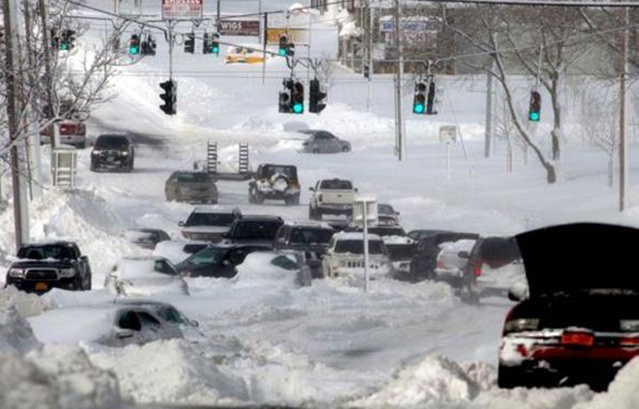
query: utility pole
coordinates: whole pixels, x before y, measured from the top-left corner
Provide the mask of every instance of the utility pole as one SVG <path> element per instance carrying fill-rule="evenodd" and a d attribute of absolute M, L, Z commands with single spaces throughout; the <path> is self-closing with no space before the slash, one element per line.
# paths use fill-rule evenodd
<path fill-rule="evenodd" d="M 491 154 L 492 127 L 493 105 L 493 80 L 492 69 L 487 75 L 487 83 L 486 106 L 485 129 L 485 158 L 489 158 Z"/>
<path fill-rule="evenodd" d="M 400 22 L 400 4 L 399 0 L 394 0 L 395 4 L 395 43 L 397 52 L 396 81 L 395 79 L 396 117 L 396 152 L 399 161 L 403 161 L 405 151 L 404 142 L 402 116 L 402 92 L 401 88 L 402 84 L 403 56 L 402 42 L 400 38 L 401 33 Z"/>
<path fill-rule="evenodd" d="M 51 65 L 51 58 L 49 41 L 48 18 L 48 10 L 44 0 L 39 0 L 39 10 L 41 18 L 42 30 L 42 47 L 43 51 L 45 76 L 44 80 L 46 88 L 46 92 L 47 118 L 50 122 L 48 129 L 51 141 L 51 146 L 52 150 L 58 147 L 59 138 L 55 137 L 57 134 L 55 125 L 53 121 L 55 115 L 54 106 L 55 101 L 54 97 L 53 80 Z M 119 0 L 115 0 L 115 5 L 119 4 Z"/>
<path fill-rule="evenodd" d="M 620 171 L 619 210 L 621 213 L 625 210 L 627 186 L 628 186 L 627 146 L 626 99 L 626 80 L 628 72 L 628 52 L 629 34 L 628 27 L 630 23 L 629 12 L 629 7 L 625 7 L 623 11 L 624 13 L 624 29 L 621 35 L 620 83 L 619 98 L 620 107 L 619 114 L 619 167 Z"/>
<path fill-rule="evenodd" d="M 41 172 L 40 151 L 38 117 L 33 107 L 33 104 L 29 104 L 27 108 L 28 112 L 26 118 L 29 121 L 28 128 L 29 135 L 26 140 L 27 171 L 29 183 L 30 201 L 36 196 L 41 196 Z M 26 35 L 25 38 L 27 58 L 28 74 L 28 78 L 36 92 L 30 92 L 32 101 L 36 106 L 41 107 L 40 99 L 41 91 L 37 77 L 37 68 L 33 56 L 33 51 L 31 39 L 31 35 Z M 31 6 L 29 1 L 24 0 L 23 3 L 26 33 L 30 34 L 32 30 Z M 26 101 L 28 96 L 23 94 L 22 98 Z"/>
<path fill-rule="evenodd" d="M 21 174 L 21 168 L 18 135 L 20 122 L 19 105 L 19 98 L 22 94 L 18 88 L 22 83 L 19 56 L 18 7 L 16 0 L 3 0 L 4 29 L 5 49 L 5 76 L 7 99 L 7 117 L 9 138 L 11 142 L 10 155 L 10 162 L 12 174 L 12 184 L 14 211 L 14 219 L 16 250 L 20 248 L 24 242 L 28 240 L 28 221 L 26 203 L 26 195 L 24 189 L 24 179 Z"/>

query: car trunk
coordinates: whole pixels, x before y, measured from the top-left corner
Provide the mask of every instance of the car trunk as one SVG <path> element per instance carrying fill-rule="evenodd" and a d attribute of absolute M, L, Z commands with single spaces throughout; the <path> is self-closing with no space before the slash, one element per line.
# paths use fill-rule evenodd
<path fill-rule="evenodd" d="M 631 268 L 632 264 L 628 259 L 634 257 L 635 246 L 639 241 L 639 230 L 628 227 L 594 223 L 575 223 L 539 229 L 515 236 L 523 260 L 531 298 L 535 297 L 560 293 L 577 293 L 594 289 L 610 289 L 629 290 L 639 294 L 639 275 Z"/>

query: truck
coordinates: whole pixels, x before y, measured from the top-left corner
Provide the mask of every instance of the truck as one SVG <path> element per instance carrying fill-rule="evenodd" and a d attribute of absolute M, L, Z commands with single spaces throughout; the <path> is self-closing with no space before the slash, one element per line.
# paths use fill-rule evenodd
<path fill-rule="evenodd" d="M 64 119 L 54 124 L 58 129 L 61 144 L 70 145 L 78 149 L 83 149 L 87 147 L 86 128 L 86 124 L 84 121 L 73 119 Z M 50 133 L 49 128 L 44 128 L 40 134 L 42 143 L 46 143 L 50 144 L 53 137 Z"/>
<path fill-rule="evenodd" d="M 18 289 L 26 292 L 43 293 L 48 291 L 54 287 L 74 291 L 91 290 L 92 275 L 88 257 L 82 254 L 77 244 L 70 241 L 53 241 L 48 242 L 23 244 L 18 251 L 17 255 L 7 271 L 5 283 L 5 287 L 12 285 Z"/>
<path fill-rule="evenodd" d="M 322 220 L 323 215 L 344 215 L 349 216 L 352 214 L 353 204 L 357 190 L 350 180 L 334 178 L 330 179 L 319 180 L 314 187 L 309 188 L 312 193 L 309 203 L 309 218 L 312 220 Z"/>
<path fill-rule="evenodd" d="M 327 252 L 323 255 L 322 262 L 322 266 L 323 276 L 327 278 L 343 277 L 350 278 L 363 278 L 365 273 L 364 265 L 365 261 L 364 248 L 364 234 L 361 232 L 340 232 L 334 234 L 329 242 Z M 368 249 L 369 257 L 368 264 L 370 277 L 374 278 L 389 277 L 393 270 L 393 267 L 389 258 L 387 249 L 381 238 L 377 235 L 373 234 L 368 234 Z"/>
<path fill-rule="evenodd" d="M 299 205 L 300 193 L 300 185 L 297 172 L 297 167 L 293 165 L 267 164 L 260 164 L 249 182 L 249 189 L 248 193 L 249 199 L 249 203 L 262 204 L 265 199 L 276 200 L 284 200 L 286 205 Z"/>

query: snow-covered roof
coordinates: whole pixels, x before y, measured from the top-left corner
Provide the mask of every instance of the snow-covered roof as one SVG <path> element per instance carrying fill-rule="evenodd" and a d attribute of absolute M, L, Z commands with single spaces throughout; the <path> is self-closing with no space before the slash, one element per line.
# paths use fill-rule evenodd
<path fill-rule="evenodd" d="M 363 232 L 337 232 L 333 237 L 337 240 L 363 240 Z M 379 235 L 373 234 L 368 234 L 368 240 L 382 240 Z"/>

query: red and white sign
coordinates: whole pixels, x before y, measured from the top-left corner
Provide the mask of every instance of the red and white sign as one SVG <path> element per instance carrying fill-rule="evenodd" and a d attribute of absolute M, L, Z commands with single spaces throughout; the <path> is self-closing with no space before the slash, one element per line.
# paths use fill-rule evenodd
<path fill-rule="evenodd" d="M 201 19 L 203 14 L 203 0 L 162 0 L 162 16 L 163 20 L 184 20 Z"/>

